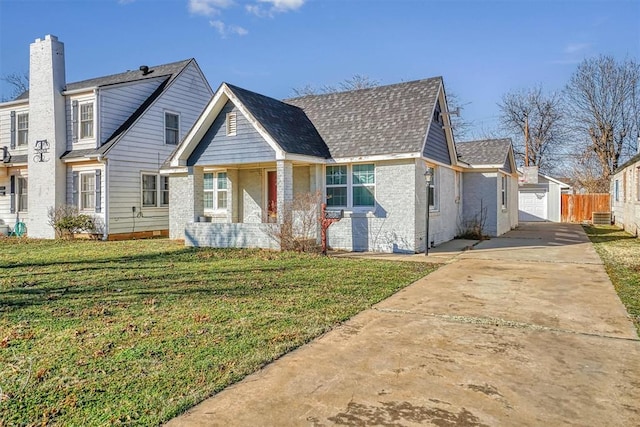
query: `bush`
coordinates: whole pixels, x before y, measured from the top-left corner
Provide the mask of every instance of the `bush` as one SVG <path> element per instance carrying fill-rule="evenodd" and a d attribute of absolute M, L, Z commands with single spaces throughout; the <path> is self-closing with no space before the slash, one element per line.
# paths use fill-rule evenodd
<path fill-rule="evenodd" d="M 79 214 L 77 207 L 69 205 L 64 205 L 57 208 L 49 207 L 48 212 L 49 224 L 54 228 L 57 238 L 73 239 L 76 233 L 85 232 L 93 233 L 97 232 L 96 219 L 88 214 Z"/>

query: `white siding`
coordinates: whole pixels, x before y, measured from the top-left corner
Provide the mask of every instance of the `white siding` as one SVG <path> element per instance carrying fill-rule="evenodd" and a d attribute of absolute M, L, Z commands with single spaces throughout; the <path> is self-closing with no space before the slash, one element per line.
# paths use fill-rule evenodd
<path fill-rule="evenodd" d="M 73 205 L 73 172 L 94 172 L 99 168 L 101 171 L 101 201 L 100 199 L 101 213 L 96 213 L 93 211 L 83 211 L 79 213 L 90 215 L 98 219 L 103 225 L 105 220 L 105 205 L 106 191 L 105 168 L 103 164 L 91 162 L 91 163 L 67 164 L 66 181 L 66 205 Z M 79 192 L 78 194 L 78 201 L 79 199 Z"/>
<path fill-rule="evenodd" d="M 209 87 L 194 64 L 190 64 L 171 85 L 137 121 L 107 155 L 108 161 L 109 199 L 108 206 L 109 234 L 157 230 L 167 230 L 169 226 L 169 208 L 141 208 L 141 171 L 156 173 L 162 164 L 177 146 L 164 144 L 164 112 L 168 110 L 180 114 L 180 140 L 186 134 L 202 111 L 212 95 Z M 132 207 L 136 207 L 136 213 L 132 213 Z"/>
<path fill-rule="evenodd" d="M 27 103 L 23 105 L 18 105 L 8 106 L 0 109 L 0 150 L 4 145 L 8 148 L 11 155 L 22 155 L 27 154 L 27 146 L 16 146 L 16 149 L 12 150 L 10 149 L 11 137 L 11 111 L 15 111 L 16 115 L 29 112 L 29 107 Z M 17 143 L 17 129 L 16 131 L 16 145 Z"/>
<path fill-rule="evenodd" d="M 158 87 L 166 77 L 163 78 L 149 79 L 105 89 L 100 89 L 100 106 L 99 110 L 100 116 L 100 140 L 102 144 L 127 120 Z"/>

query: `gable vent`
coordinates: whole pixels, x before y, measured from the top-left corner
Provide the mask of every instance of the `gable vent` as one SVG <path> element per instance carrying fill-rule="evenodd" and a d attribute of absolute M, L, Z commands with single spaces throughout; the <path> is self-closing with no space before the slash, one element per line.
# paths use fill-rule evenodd
<path fill-rule="evenodd" d="M 226 118 L 226 122 L 227 136 L 235 136 L 237 132 L 237 130 L 236 113 L 227 113 Z"/>

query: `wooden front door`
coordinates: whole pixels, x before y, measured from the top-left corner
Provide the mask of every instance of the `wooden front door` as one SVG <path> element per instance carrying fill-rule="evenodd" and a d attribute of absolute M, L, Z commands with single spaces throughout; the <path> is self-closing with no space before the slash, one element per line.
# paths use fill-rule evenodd
<path fill-rule="evenodd" d="M 268 222 L 275 222 L 277 217 L 277 175 L 276 171 L 267 171 L 267 204 Z"/>

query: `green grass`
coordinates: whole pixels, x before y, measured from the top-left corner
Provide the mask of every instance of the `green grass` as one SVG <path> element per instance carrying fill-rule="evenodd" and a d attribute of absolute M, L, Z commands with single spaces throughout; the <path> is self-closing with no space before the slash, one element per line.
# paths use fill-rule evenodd
<path fill-rule="evenodd" d="M 622 302 L 626 308 L 640 335 L 640 240 L 614 226 L 584 226 L 586 232 L 604 263 L 608 274 Z"/>
<path fill-rule="evenodd" d="M 156 425 L 169 419 L 388 296 L 431 271 L 435 267 L 421 263 L 400 263 L 252 250 L 192 249 L 168 240 L 112 242 L 77 241 L 73 242 L 0 239 L 0 425 Z"/>

